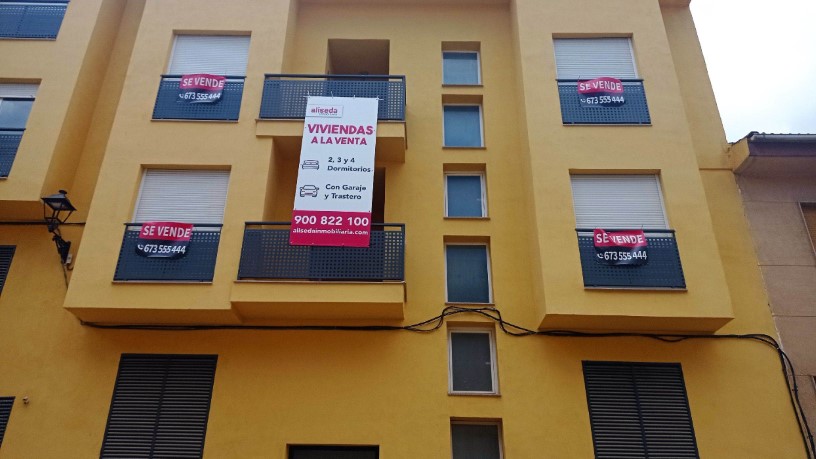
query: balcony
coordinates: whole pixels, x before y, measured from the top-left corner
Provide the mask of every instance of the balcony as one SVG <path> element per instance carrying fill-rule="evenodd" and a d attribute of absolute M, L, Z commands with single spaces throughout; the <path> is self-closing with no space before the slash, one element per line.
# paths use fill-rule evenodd
<path fill-rule="evenodd" d="M 212 282 L 222 225 L 218 224 L 195 224 L 189 245 L 185 256 L 177 259 L 163 258 L 148 258 L 137 254 L 136 246 L 141 228 L 140 223 L 127 223 L 113 281 L 186 282 Z"/>
<path fill-rule="evenodd" d="M 404 257 L 405 233 L 403 224 L 372 224 L 370 248 L 306 246 L 293 246 L 289 244 L 290 222 L 247 222 L 245 230 L 237 281 L 232 292 L 232 304 L 244 319 L 399 319 L 403 318 L 404 292 Z"/>
<path fill-rule="evenodd" d="M 68 0 L 27 0 L 18 2 L 0 1 L 0 38 L 35 39 L 56 39 L 66 11 Z"/>
<path fill-rule="evenodd" d="M 25 129 L 0 129 L 0 178 L 8 177 L 23 135 Z"/>
<path fill-rule="evenodd" d="M 260 114 L 260 119 L 304 119 L 306 110 L 308 96 L 358 97 L 365 98 L 375 98 L 379 99 L 378 121 L 405 121 L 405 76 L 381 75 L 315 75 L 293 74 L 266 74 L 265 79 Z"/>
<path fill-rule="evenodd" d="M 182 75 L 162 75 L 152 118 L 156 120 L 189 120 L 212 121 L 237 121 L 239 117 L 245 77 L 241 76 L 228 76 L 220 101 L 213 103 L 188 103 L 179 99 L 179 85 Z"/>
<path fill-rule="evenodd" d="M 685 289 L 686 285 L 677 245 L 673 230 L 643 230 L 646 234 L 648 253 L 648 263 L 641 265 L 621 265 L 617 266 L 605 264 L 598 262 L 592 236 L 593 229 L 577 228 L 579 250 L 585 288 L 621 288 L 644 289 Z M 606 229 L 610 231 L 625 231 L 621 229 Z"/>
<path fill-rule="evenodd" d="M 645 93 L 642 80 L 621 80 L 624 87 L 625 104 L 618 107 L 583 107 L 580 102 L 577 88 L 578 80 L 568 79 L 558 79 L 557 81 L 563 124 L 568 125 L 594 124 L 609 125 L 621 124 L 626 125 L 650 125 L 651 121 Z"/>

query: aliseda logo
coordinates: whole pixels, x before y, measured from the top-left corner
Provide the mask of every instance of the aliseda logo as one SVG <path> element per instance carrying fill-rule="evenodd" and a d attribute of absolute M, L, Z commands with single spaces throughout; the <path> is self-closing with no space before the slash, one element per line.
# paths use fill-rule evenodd
<path fill-rule="evenodd" d="M 322 117 L 341 118 L 343 115 L 343 106 L 341 105 L 334 106 L 326 105 L 308 105 L 306 113 L 307 117 Z"/>

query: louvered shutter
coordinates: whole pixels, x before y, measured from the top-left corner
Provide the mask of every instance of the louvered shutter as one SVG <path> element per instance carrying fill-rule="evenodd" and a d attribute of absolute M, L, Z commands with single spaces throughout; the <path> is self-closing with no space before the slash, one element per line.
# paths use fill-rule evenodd
<path fill-rule="evenodd" d="M 572 175 L 571 180 L 577 228 L 658 229 L 667 229 L 668 225 L 663 205 L 663 200 L 657 175 Z"/>
<path fill-rule="evenodd" d="M 223 219 L 229 176 L 229 171 L 201 170 L 169 170 L 149 169 L 144 172 L 140 194 L 134 214 L 134 222 L 157 221 L 174 221 L 190 223 L 200 223 L 221 224 Z"/>
<path fill-rule="evenodd" d="M 0 294 L 2 292 L 10 267 L 15 250 L 15 246 L 0 246 Z"/>
<path fill-rule="evenodd" d="M 100 458 L 150 459 L 155 458 L 198 458 L 202 457 L 217 359 L 216 355 L 150 355 L 124 354 L 121 358 Z"/>
<path fill-rule="evenodd" d="M 682 371 L 679 364 L 611 362 L 582 362 L 596 459 L 615 458 L 667 458 L 695 458 L 699 457 Z"/>
<path fill-rule="evenodd" d="M 0 397 L 0 445 L 2 445 L 3 440 L 5 431 L 8 424 L 9 419 L 13 403 L 14 403 L 14 397 Z"/>
<path fill-rule="evenodd" d="M 19 84 L 13 83 L 11 84 L 0 84 L 0 98 L 35 98 L 39 84 Z"/>
<path fill-rule="evenodd" d="M 816 251 L 816 203 L 802 203 L 801 206 L 807 230 L 813 247 Z"/>
<path fill-rule="evenodd" d="M 187 35 L 176 35 L 173 50 L 167 74 L 176 75 L 199 73 L 234 76 L 244 76 L 246 72 L 250 36 Z"/>
<path fill-rule="evenodd" d="M 587 79 L 605 76 L 623 79 L 637 79 L 637 73 L 634 62 L 630 38 L 570 38 L 568 39 L 554 39 L 555 55 L 558 79 Z"/>

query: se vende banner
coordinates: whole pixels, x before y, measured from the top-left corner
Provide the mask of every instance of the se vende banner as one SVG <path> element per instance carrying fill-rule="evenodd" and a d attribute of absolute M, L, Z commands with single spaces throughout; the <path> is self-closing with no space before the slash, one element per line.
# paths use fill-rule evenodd
<path fill-rule="evenodd" d="M 226 77 L 222 76 L 207 74 L 189 74 L 182 76 L 179 85 L 179 102 L 195 104 L 202 103 L 216 103 L 221 99 L 226 81 Z"/>
<path fill-rule="evenodd" d="M 290 237 L 290 245 L 303 245 L 368 247 L 370 242 L 371 215 L 373 191 L 374 163 L 378 107 L 378 100 L 372 98 L 308 97 Z"/>
<path fill-rule="evenodd" d="M 174 222 L 146 222 L 142 224 L 136 246 L 136 254 L 150 258 L 179 258 L 184 257 L 187 253 L 193 229 L 193 224 Z"/>
<path fill-rule="evenodd" d="M 609 77 L 601 77 L 590 80 L 579 81 L 577 86 L 581 107 L 617 107 L 625 104 L 624 90 L 624 86 L 620 79 Z"/>
<path fill-rule="evenodd" d="M 645 234 L 642 230 L 634 230 L 614 232 L 608 232 L 602 229 L 595 229 L 593 233 L 593 240 L 596 253 L 596 260 L 602 264 L 613 265 L 641 265 L 646 264 L 648 260 L 647 247 L 647 240 Z"/>

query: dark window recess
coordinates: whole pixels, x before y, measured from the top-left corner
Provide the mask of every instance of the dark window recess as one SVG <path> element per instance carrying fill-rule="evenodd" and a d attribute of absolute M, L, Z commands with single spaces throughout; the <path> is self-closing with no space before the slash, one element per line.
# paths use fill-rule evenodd
<path fill-rule="evenodd" d="M 612 362 L 585 362 L 583 368 L 595 454 L 596 458 L 695 458 L 699 457 L 681 366 L 677 364 Z"/>
<path fill-rule="evenodd" d="M 189 103 L 179 99 L 179 86 L 182 75 L 163 75 L 159 88 L 152 118 L 156 120 L 164 119 L 187 120 L 237 121 L 239 117 L 245 76 L 228 76 L 220 101 L 213 103 Z"/>
<path fill-rule="evenodd" d="M 379 459 L 379 446 L 327 446 L 305 445 L 290 445 L 289 450 L 288 459 Z"/>
<path fill-rule="evenodd" d="M 452 392 L 494 392 L 493 381 L 493 367 L 491 353 L 491 333 L 471 332 L 451 332 L 450 336 L 451 356 L 451 372 Z"/>
<path fill-rule="evenodd" d="M 451 425 L 453 459 L 501 459 L 501 454 L 500 449 L 499 426 L 496 424 L 473 424 L 455 423 Z"/>
<path fill-rule="evenodd" d="M 11 263 L 15 250 L 15 246 L 0 246 L 0 292 L 1 294 L 10 268 Z"/>
<path fill-rule="evenodd" d="M 624 124 L 645 125 L 652 124 L 642 80 L 623 80 L 625 104 L 618 107 L 585 107 L 581 106 L 577 89 L 578 80 L 564 80 L 558 79 L 558 87 L 563 124 Z"/>
<path fill-rule="evenodd" d="M 446 245 L 447 301 L 465 303 L 491 303 L 489 283 L 487 245 Z"/>
<path fill-rule="evenodd" d="M 8 424 L 9 419 L 13 403 L 14 403 L 14 397 L 0 397 L 0 445 L 2 445 L 3 440 L 5 431 Z"/>
<path fill-rule="evenodd" d="M 203 450 L 217 359 L 216 355 L 154 355 L 122 354 L 101 451 L 100 458 L 150 459 L 157 458 L 202 458 Z"/>
<path fill-rule="evenodd" d="M 68 4 L 68 0 L 30 0 L 26 1 L 0 1 L 0 38 L 54 39 L 56 38 L 61 26 Z"/>

